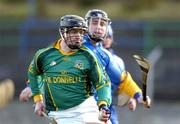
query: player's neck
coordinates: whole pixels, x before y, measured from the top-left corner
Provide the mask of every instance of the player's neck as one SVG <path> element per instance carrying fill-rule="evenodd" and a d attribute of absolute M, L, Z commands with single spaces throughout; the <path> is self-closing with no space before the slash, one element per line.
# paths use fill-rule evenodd
<path fill-rule="evenodd" d="M 63 39 L 61 43 L 60 41 L 60 47 L 62 51 L 66 53 L 74 51 L 68 47 L 64 40 Z"/>

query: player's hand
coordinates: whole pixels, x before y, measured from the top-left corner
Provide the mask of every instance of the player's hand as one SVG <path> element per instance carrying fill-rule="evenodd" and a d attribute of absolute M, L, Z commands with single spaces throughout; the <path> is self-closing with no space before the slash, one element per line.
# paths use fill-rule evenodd
<path fill-rule="evenodd" d="M 39 116 L 43 116 L 43 113 L 41 112 L 45 112 L 45 106 L 43 102 L 44 101 L 39 101 L 35 103 L 35 107 L 34 112 Z"/>
<path fill-rule="evenodd" d="M 128 102 L 128 106 L 129 110 L 134 111 L 135 111 L 137 103 L 136 104 L 136 99 L 132 98 L 130 98 Z"/>
<path fill-rule="evenodd" d="M 108 107 L 104 105 L 105 106 L 100 107 L 99 115 L 99 119 L 100 121 L 104 121 L 106 123 L 109 119 L 111 114 L 109 108 Z"/>
<path fill-rule="evenodd" d="M 142 96 L 137 99 L 138 103 L 142 103 L 146 108 L 150 108 L 151 104 L 151 100 L 149 96 L 146 96 L 146 101 L 143 101 L 143 97 Z"/>
<path fill-rule="evenodd" d="M 26 88 L 22 90 L 19 96 L 19 100 L 22 102 L 26 102 L 29 101 L 30 97 L 31 99 L 32 93 L 31 88 L 30 87 L 26 87 Z"/>

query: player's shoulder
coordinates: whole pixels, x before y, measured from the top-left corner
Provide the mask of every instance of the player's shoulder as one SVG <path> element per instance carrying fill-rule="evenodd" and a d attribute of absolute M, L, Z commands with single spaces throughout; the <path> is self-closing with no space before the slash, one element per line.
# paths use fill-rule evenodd
<path fill-rule="evenodd" d="M 96 63 L 98 63 L 98 60 L 95 54 L 96 53 L 92 53 L 94 52 L 89 48 L 83 45 L 80 50 L 80 51 L 84 52 L 82 54 L 84 55 L 91 64 L 95 62 Z"/>
<path fill-rule="evenodd" d="M 50 52 L 55 50 L 51 44 L 50 46 L 37 50 L 37 52 L 36 52 L 34 57 L 36 58 L 40 58 L 41 56 L 41 58 L 46 55 Z"/>
<path fill-rule="evenodd" d="M 83 36 L 83 42 L 85 42 L 89 40 L 90 40 L 88 35 L 87 34 Z"/>
<path fill-rule="evenodd" d="M 91 49 L 90 49 L 84 45 L 80 48 L 80 52 L 81 52 L 85 55 L 91 57 L 95 57 L 95 56 Z"/>
<path fill-rule="evenodd" d="M 119 61 L 124 62 L 123 59 L 115 54 L 113 55 L 116 60 Z"/>
<path fill-rule="evenodd" d="M 51 49 L 53 48 L 50 46 L 49 47 L 43 48 L 42 48 L 38 50 L 37 51 L 35 55 L 38 56 L 36 55 L 41 55 L 41 54 L 46 52 Z"/>
<path fill-rule="evenodd" d="M 112 54 L 111 53 L 111 52 L 106 49 L 100 44 L 99 43 L 98 47 L 100 50 L 99 49 L 100 54 L 104 56 L 109 59 L 113 58 Z"/>
<path fill-rule="evenodd" d="M 120 68 L 125 69 L 125 64 L 122 58 L 114 54 L 114 56 L 113 54 L 114 59 Z"/>

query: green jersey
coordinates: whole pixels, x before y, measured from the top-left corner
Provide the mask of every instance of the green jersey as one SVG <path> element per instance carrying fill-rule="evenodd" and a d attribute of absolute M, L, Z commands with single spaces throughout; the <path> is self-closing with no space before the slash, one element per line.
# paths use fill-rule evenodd
<path fill-rule="evenodd" d="M 44 84 L 44 94 L 46 105 L 46 109 L 49 111 L 55 111 L 67 109 L 78 105 L 91 96 L 94 95 L 95 89 L 98 96 L 98 105 L 103 102 L 104 102 L 109 106 L 111 102 L 111 92 L 110 81 L 107 75 L 103 70 L 101 66 L 97 61 L 92 52 L 84 47 L 81 47 L 78 51 L 67 53 L 66 54 L 61 50 L 60 45 L 60 40 L 53 45 L 47 48 L 39 50 L 35 55 L 34 58 L 29 67 L 28 73 L 28 77 L 30 82 L 30 86 L 32 90 L 33 96 L 40 95 L 38 94 L 43 94 L 42 90 L 42 84 L 37 82 L 37 77 L 40 76 L 42 77 L 42 81 Z"/>

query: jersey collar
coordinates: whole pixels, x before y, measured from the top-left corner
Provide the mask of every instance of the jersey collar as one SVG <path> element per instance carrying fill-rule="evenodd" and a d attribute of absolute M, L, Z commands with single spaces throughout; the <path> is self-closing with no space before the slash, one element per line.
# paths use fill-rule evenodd
<path fill-rule="evenodd" d="M 58 51 L 64 55 L 70 55 L 76 53 L 78 51 L 65 52 L 61 49 L 60 42 L 63 40 L 61 39 L 60 39 L 54 43 L 53 47 L 58 50 L 60 50 Z"/>

